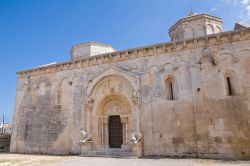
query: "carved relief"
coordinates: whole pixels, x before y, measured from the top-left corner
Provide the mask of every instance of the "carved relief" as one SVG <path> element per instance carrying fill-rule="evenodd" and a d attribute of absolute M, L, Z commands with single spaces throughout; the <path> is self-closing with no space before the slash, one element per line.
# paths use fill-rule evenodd
<path fill-rule="evenodd" d="M 204 48 L 202 51 L 202 56 L 199 61 L 200 64 L 209 64 L 218 65 L 220 62 L 220 58 L 216 52 L 209 48 Z"/>
<path fill-rule="evenodd" d="M 139 90 L 137 90 L 133 89 L 132 94 L 131 101 L 132 99 L 133 103 L 138 103 L 140 99 L 139 92 Z"/>
<path fill-rule="evenodd" d="M 84 101 L 84 104 L 88 107 L 92 107 L 94 102 L 94 100 L 92 96 L 90 95 L 86 97 Z"/>

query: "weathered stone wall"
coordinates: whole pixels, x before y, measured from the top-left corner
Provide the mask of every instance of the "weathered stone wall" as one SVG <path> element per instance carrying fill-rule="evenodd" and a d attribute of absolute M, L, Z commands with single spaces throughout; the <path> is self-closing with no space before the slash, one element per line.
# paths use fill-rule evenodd
<path fill-rule="evenodd" d="M 250 94 L 249 88 L 250 72 L 249 68 L 250 64 L 250 40 L 239 40 L 235 42 L 230 42 L 200 46 L 202 42 L 197 44 L 197 47 L 184 50 L 177 50 L 166 53 L 161 50 L 148 49 L 146 55 L 144 51 L 130 52 L 130 58 L 126 60 L 116 61 L 115 58 L 98 65 L 90 65 L 86 67 L 79 67 L 67 69 L 61 68 L 61 71 L 47 73 L 28 76 L 20 76 L 17 91 L 17 97 L 11 146 L 11 152 L 48 153 L 57 154 L 80 153 L 80 129 L 86 127 L 85 117 L 86 113 L 84 99 L 88 97 L 87 90 L 94 79 L 112 67 L 118 68 L 129 75 L 137 75 L 140 79 L 140 94 L 139 125 L 143 138 L 143 156 L 153 155 L 176 156 L 192 156 L 222 158 L 250 158 L 250 124 L 250 104 L 249 100 Z M 168 77 L 175 78 L 177 85 L 177 100 L 166 100 L 166 81 Z M 225 78 L 228 73 L 232 75 L 235 94 L 231 96 L 227 96 Z M 96 93 L 93 99 L 106 91 Z M 91 127 L 96 128 L 95 123 L 91 122 Z M 97 137 L 97 133 L 92 134 Z M 105 78 L 109 78 L 108 74 Z"/>
<path fill-rule="evenodd" d="M 0 152 L 9 152 L 11 139 L 11 135 L 9 134 L 0 134 Z"/>

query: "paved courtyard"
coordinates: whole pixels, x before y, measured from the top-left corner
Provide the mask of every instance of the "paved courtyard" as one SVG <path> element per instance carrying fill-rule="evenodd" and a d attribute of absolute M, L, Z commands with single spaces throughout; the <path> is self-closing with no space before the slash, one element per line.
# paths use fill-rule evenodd
<path fill-rule="evenodd" d="M 82 165 L 87 166 L 140 166 L 195 166 L 207 166 L 205 165 L 212 166 L 250 166 L 250 161 L 226 161 L 218 160 L 196 159 L 174 159 L 166 158 L 136 159 L 132 159 L 110 158 L 91 158 L 87 157 L 69 156 L 54 156 L 32 155 L 8 154 L 0 154 L 0 166 L 78 166 Z"/>

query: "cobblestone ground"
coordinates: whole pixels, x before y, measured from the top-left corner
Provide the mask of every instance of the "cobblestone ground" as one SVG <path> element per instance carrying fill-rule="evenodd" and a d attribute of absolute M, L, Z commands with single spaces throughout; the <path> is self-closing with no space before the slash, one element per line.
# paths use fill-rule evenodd
<path fill-rule="evenodd" d="M 175 159 L 165 158 L 137 159 L 105 158 L 90 158 L 86 157 L 68 156 L 54 156 L 32 155 L 7 154 L 0 154 L 0 166 L 78 166 L 82 165 L 87 166 L 140 166 L 207 166 L 205 165 L 212 166 L 250 166 L 250 161 L 226 161 L 218 160 L 196 159 Z"/>

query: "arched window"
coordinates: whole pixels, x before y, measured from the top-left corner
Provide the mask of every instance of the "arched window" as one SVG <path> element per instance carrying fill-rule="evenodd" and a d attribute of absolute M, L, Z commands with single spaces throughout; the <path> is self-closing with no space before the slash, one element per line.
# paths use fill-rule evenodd
<path fill-rule="evenodd" d="M 217 26 L 216 25 L 215 32 L 216 33 L 221 33 L 222 31 L 221 27 Z"/>
<path fill-rule="evenodd" d="M 229 96 L 233 96 L 237 94 L 236 79 L 234 74 L 232 73 L 229 73 L 225 74 L 225 83 L 226 95 Z"/>
<path fill-rule="evenodd" d="M 192 28 L 191 27 L 187 27 L 185 30 L 184 37 L 184 39 L 193 38 L 194 38 L 194 32 Z"/>
<path fill-rule="evenodd" d="M 208 35 L 213 34 L 214 34 L 214 29 L 212 25 L 210 24 L 208 24 L 207 27 L 207 33 Z"/>
<path fill-rule="evenodd" d="M 229 96 L 233 96 L 233 91 L 231 82 L 231 78 L 228 76 L 226 77 L 227 91 L 227 95 Z"/>
<path fill-rule="evenodd" d="M 167 100 L 177 100 L 177 95 L 178 97 L 177 92 L 177 85 L 176 80 L 172 77 L 168 77 L 165 82 L 165 87 L 166 85 L 165 89 L 166 97 Z"/>

